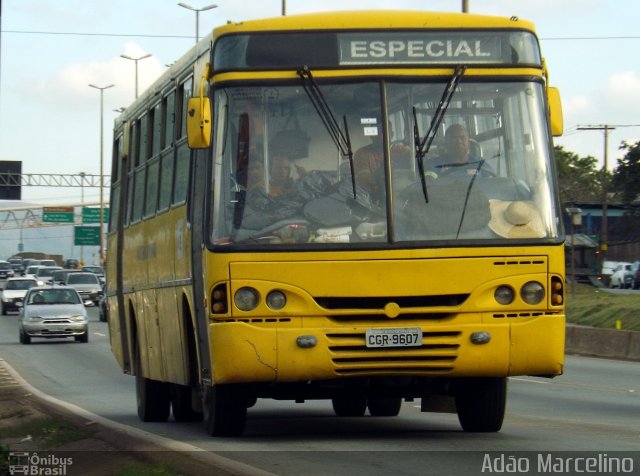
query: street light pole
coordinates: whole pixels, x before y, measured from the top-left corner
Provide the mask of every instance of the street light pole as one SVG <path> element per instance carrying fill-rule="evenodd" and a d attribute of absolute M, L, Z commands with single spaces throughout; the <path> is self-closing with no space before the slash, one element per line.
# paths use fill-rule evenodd
<path fill-rule="evenodd" d="M 104 143 L 103 112 L 104 108 L 103 104 L 104 90 L 116 86 L 112 84 L 102 87 L 97 86 L 93 84 L 89 84 L 90 87 L 100 90 L 100 187 L 99 185 L 100 193 L 100 213 L 99 246 L 100 265 L 104 267 L 104 249 L 103 245 L 104 223 Z"/>
<path fill-rule="evenodd" d="M 195 12 L 196 14 L 196 30 L 195 43 L 197 44 L 199 40 L 199 12 L 217 8 L 217 4 L 211 4 L 204 7 L 198 9 L 191 6 L 185 3 L 181 2 L 177 4 L 182 7 Z"/>
<path fill-rule="evenodd" d="M 146 54 L 140 57 L 135 58 L 124 54 L 122 54 L 119 56 L 125 59 L 131 60 L 135 62 L 135 97 L 137 100 L 138 96 L 138 61 L 145 59 L 153 55 L 149 54 Z"/>
<path fill-rule="evenodd" d="M 81 217 L 82 215 L 82 211 L 84 207 L 84 182 L 86 174 L 85 172 L 79 172 L 81 183 Z M 83 264 L 84 262 L 84 247 L 85 246 L 81 245 L 81 253 L 80 260 Z"/>

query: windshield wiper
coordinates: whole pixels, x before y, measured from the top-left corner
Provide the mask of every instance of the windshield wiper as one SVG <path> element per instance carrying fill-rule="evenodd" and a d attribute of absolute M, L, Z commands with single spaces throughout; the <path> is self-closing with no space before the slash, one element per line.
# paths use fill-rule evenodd
<path fill-rule="evenodd" d="M 314 78 L 309 67 L 305 65 L 296 71 L 302 80 L 304 89 L 322 121 L 331 138 L 343 157 L 347 157 L 349 161 L 353 194 L 354 200 L 356 197 L 355 171 L 354 169 L 353 154 L 347 122 L 346 115 L 343 116 L 344 132 L 342 130 L 325 97 Z"/>
<path fill-rule="evenodd" d="M 420 175 L 423 193 L 426 201 L 428 204 L 428 197 L 426 183 L 426 179 L 424 175 L 424 158 L 428 153 L 447 109 L 461 79 L 466 69 L 466 65 L 457 65 L 453 74 L 447 84 L 437 107 L 426 135 L 421 140 L 418 125 L 416 108 L 413 106 L 414 126 L 414 143 L 417 165 Z"/>

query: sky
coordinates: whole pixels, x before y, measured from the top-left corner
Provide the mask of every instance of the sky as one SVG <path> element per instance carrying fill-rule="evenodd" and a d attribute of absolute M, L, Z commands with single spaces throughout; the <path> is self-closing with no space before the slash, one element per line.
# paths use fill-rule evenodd
<path fill-rule="evenodd" d="M 135 95 L 135 62 L 120 57 L 121 53 L 135 58 L 151 54 L 138 62 L 138 87 L 141 92 L 195 43 L 196 14 L 170 0 L 0 0 L 0 160 L 21 161 L 24 174 L 100 174 L 100 133 L 103 137 L 104 173 L 109 175 L 113 121 L 119 113 L 114 110 L 130 105 Z M 640 65 L 637 59 L 640 43 L 636 20 L 640 17 L 640 1 L 630 0 L 468 0 L 470 13 L 519 17 L 534 22 L 549 70 L 551 83 L 560 89 L 564 113 L 565 135 L 555 142 L 581 157 L 594 156 L 602 167 L 604 154 L 604 132 L 599 130 L 577 130 L 578 126 L 615 126 L 608 134 L 608 169 L 613 169 L 624 152 L 619 149 L 622 142 L 634 143 L 640 140 Z M 0 213 L 0 257 L 9 256 L 20 249 L 58 253 L 96 263 L 99 248 L 73 246 L 73 226 L 44 228 L 26 219 L 19 228 L 6 213 Z M 320 11 L 380 9 L 404 10 L 461 11 L 462 0 L 286 0 L 286 13 L 290 15 Z M 215 2 L 219 7 L 199 13 L 199 29 L 201 37 L 217 26 L 229 22 L 282 15 L 283 0 L 186 0 L 193 8 L 200 9 Z M 99 201 L 99 188 L 22 187 L 23 203 L 50 206 L 62 204 Z M 103 126 L 100 130 L 100 92 L 88 85 L 115 86 L 104 90 Z M 0 202 L 0 210 L 20 206 L 19 202 Z"/>
<path fill-rule="evenodd" d="M 1 0 L 0 60 L 0 160 L 22 160 L 24 174 L 100 174 L 100 91 L 87 85 L 115 86 L 104 91 L 103 128 L 105 174 L 109 174 L 113 120 L 118 114 L 115 110 L 131 103 L 135 93 L 135 63 L 120 57 L 122 53 L 135 58 L 148 54 L 152 56 L 138 62 L 139 91 L 143 90 L 195 43 L 196 14 L 170 0 Z M 611 170 L 623 153 L 618 148 L 623 141 L 634 143 L 640 140 L 640 67 L 638 60 L 640 4 L 637 0 L 468 0 L 470 13 L 523 17 L 535 24 L 552 83 L 560 89 L 564 113 L 565 135 L 555 142 L 580 156 L 595 156 L 602 166 L 604 154 L 604 132 L 599 130 L 579 131 L 576 126 L 605 125 L 617 126 L 609 132 L 608 165 Z M 330 10 L 397 9 L 444 11 L 461 11 L 462 0 L 286 0 L 287 15 Z M 282 0 L 214 0 L 219 7 L 199 13 L 200 36 L 229 20 L 237 21 L 282 15 Z M 23 200 L 43 204 L 79 202 L 81 190 L 74 188 L 22 187 Z M 85 201 L 98 200 L 98 188 L 82 190 Z M 189 0 L 188 4 L 198 9 L 210 4 L 212 0 Z"/>

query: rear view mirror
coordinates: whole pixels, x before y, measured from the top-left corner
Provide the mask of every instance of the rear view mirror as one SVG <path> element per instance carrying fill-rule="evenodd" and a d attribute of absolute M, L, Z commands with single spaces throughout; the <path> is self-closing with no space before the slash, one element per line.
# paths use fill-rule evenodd
<path fill-rule="evenodd" d="M 209 97 L 195 97 L 189 99 L 187 113 L 187 128 L 188 144 L 190 148 L 195 149 L 208 148 L 211 143 L 212 124 L 211 119 L 211 103 Z"/>
<path fill-rule="evenodd" d="M 561 136 L 563 133 L 563 119 L 562 108 L 559 90 L 554 87 L 549 87 L 548 91 L 549 111 L 550 115 L 551 131 L 553 136 Z"/>

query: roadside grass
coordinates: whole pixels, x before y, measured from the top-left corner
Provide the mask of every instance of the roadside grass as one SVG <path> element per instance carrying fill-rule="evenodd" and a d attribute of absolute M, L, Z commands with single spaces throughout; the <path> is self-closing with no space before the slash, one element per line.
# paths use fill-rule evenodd
<path fill-rule="evenodd" d="M 37 440 L 42 450 L 49 450 L 54 449 L 66 443 L 80 440 L 91 436 L 92 432 L 80 429 L 62 419 L 55 417 L 41 417 L 16 425 L 3 428 L 3 437 L 29 437 L 33 440 Z"/>
<path fill-rule="evenodd" d="M 617 320 L 620 324 L 620 329 L 627 330 L 640 331 L 640 294 L 631 294 L 611 293 L 590 285 L 576 283 L 573 295 L 570 284 L 567 285 L 567 297 L 566 308 L 567 322 L 575 324 L 601 328 L 615 329 Z"/>

